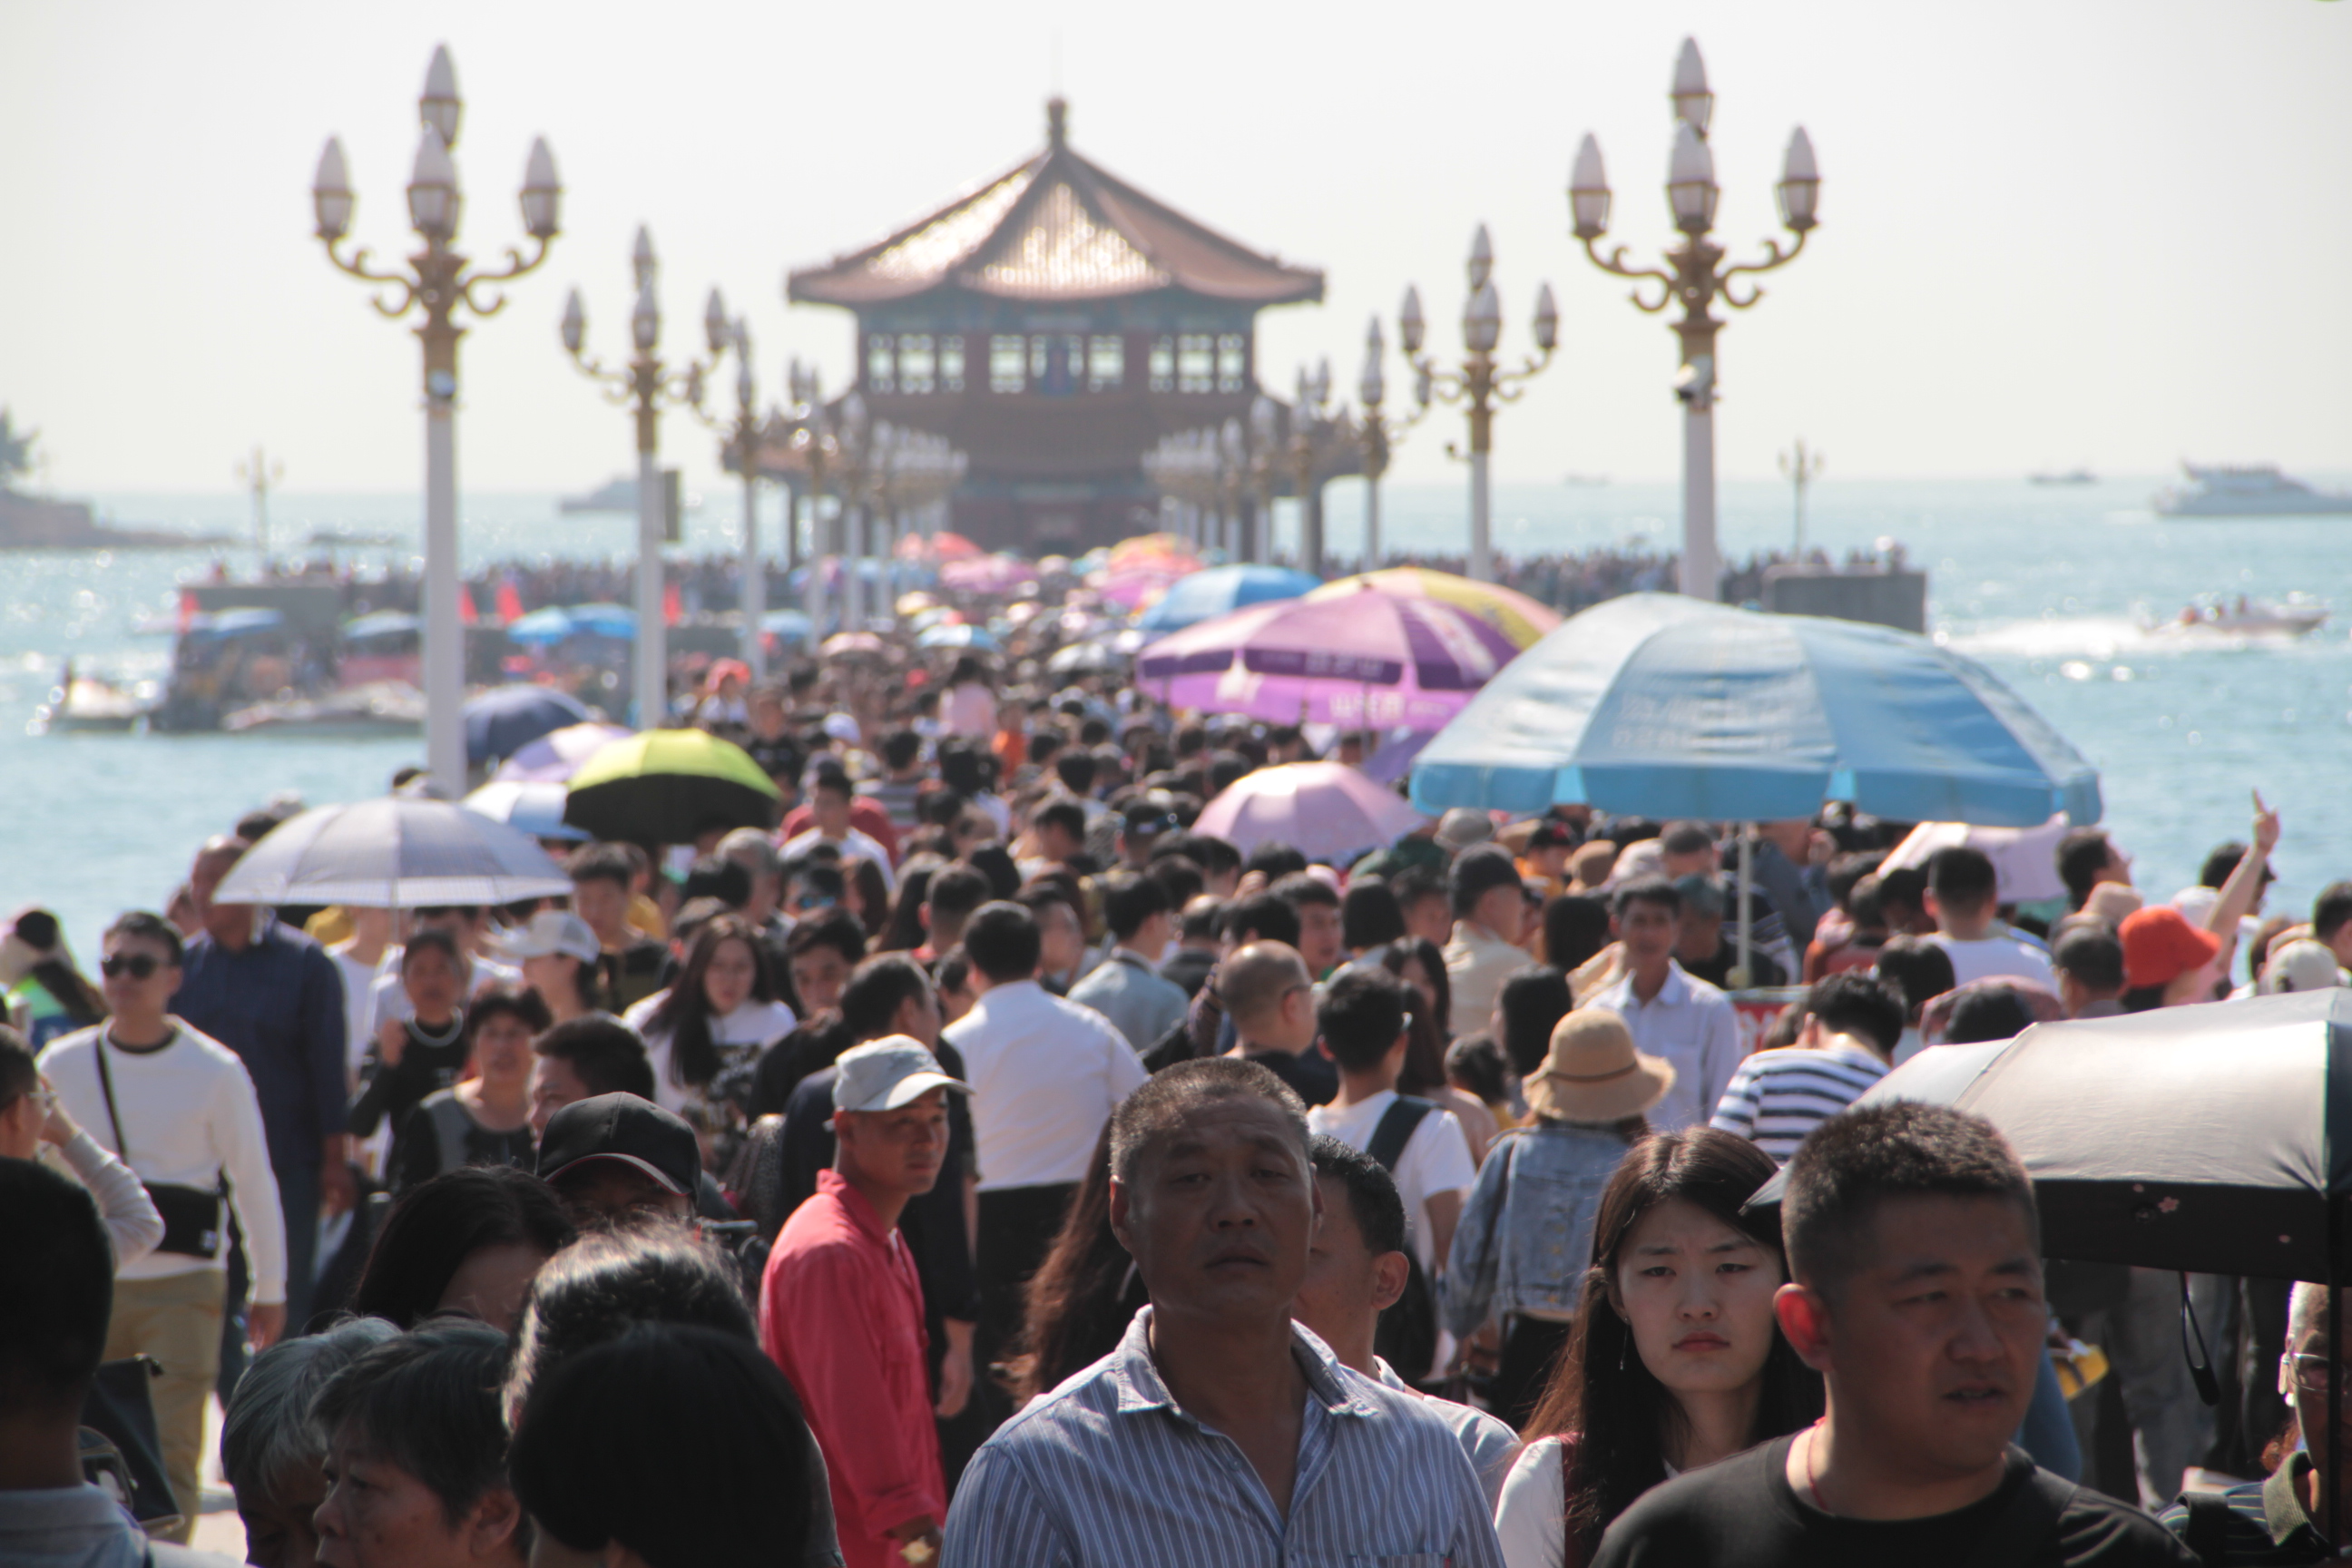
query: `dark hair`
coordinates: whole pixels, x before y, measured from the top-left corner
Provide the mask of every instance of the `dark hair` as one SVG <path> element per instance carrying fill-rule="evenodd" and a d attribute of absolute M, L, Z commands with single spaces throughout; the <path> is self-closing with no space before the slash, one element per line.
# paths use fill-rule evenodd
<path fill-rule="evenodd" d="M 968 921 L 961 942 L 974 968 L 992 984 L 1006 984 L 1034 978 L 1042 956 L 1042 935 L 1032 910 L 1018 902 L 997 900 L 982 905 Z"/>
<path fill-rule="evenodd" d="M 509 1016 L 520 1020 L 535 1037 L 549 1028 L 551 1017 L 542 999 L 534 991 L 494 987 L 475 994 L 465 1010 L 462 1037 L 469 1050 L 483 1026 L 494 1017 Z"/>
<path fill-rule="evenodd" d="M 1238 944 L 1245 939 L 1279 942 L 1295 947 L 1299 940 L 1301 923 L 1294 905 L 1271 892 L 1261 892 L 1247 898 L 1227 900 L 1220 914 L 1220 935 Z"/>
<path fill-rule="evenodd" d="M 919 756 L 922 745 L 922 734 L 911 729 L 900 728 L 885 734 L 880 745 L 880 754 L 886 765 L 893 771 L 903 770 L 914 763 Z"/>
<path fill-rule="evenodd" d="M 1682 896 L 1674 882 L 1663 877 L 1642 877 L 1624 883 L 1615 890 L 1611 902 L 1612 916 L 1622 921 L 1633 904 L 1647 903 L 1664 908 L 1671 914 L 1679 915 L 1683 906 Z"/>
<path fill-rule="evenodd" d="M 926 901 L 931 909 L 934 927 L 940 916 L 967 917 L 988 901 L 992 896 L 992 885 L 985 873 L 968 864 L 952 863 L 934 874 L 926 891 Z"/>
<path fill-rule="evenodd" d="M 1963 845 L 1937 849 L 1927 862 L 1928 889 L 1943 905 L 1962 904 L 1973 910 L 1997 896 L 1998 875 L 1990 858 L 1983 851 Z"/>
<path fill-rule="evenodd" d="M 76 1182 L 31 1160 L 0 1159 L 0 1252 L 8 1261 L 0 1270 L 0 1407 L 47 1411 L 79 1406 L 104 1352 L 112 1302 L 115 1263 L 111 1244 L 92 1196 Z"/>
<path fill-rule="evenodd" d="M 1509 1069 L 1503 1049 L 1489 1037 L 1481 1033 L 1457 1039 L 1445 1053 L 1444 1063 L 1448 1081 L 1488 1105 L 1498 1105 L 1509 1100 Z"/>
<path fill-rule="evenodd" d="M 862 922 L 852 912 L 835 908 L 818 919 L 803 921 L 794 926 L 784 942 L 787 958 L 798 956 L 815 947 L 833 947 L 853 966 L 866 955 L 867 938 Z"/>
<path fill-rule="evenodd" d="M 1521 888 L 1522 879 L 1509 850 L 1491 842 L 1469 846 L 1455 858 L 1448 871 L 1447 889 L 1451 909 L 1457 919 L 1470 916 L 1484 895 L 1500 887 Z"/>
<path fill-rule="evenodd" d="M 1154 857 L 1148 864 L 1143 874 L 1160 885 L 1167 897 L 1168 907 L 1171 912 L 1179 912 L 1204 889 L 1205 877 L 1200 866 L 1188 858 L 1179 856 Z"/>
<path fill-rule="evenodd" d="M 1665 1459 L 1688 1430 L 1680 1403 L 1649 1368 L 1610 1297 L 1623 1246 L 1641 1216 L 1660 1203 L 1675 1199 L 1692 1204 L 1779 1256 L 1780 1240 L 1767 1223 L 1745 1214 L 1743 1205 L 1775 1173 L 1772 1160 L 1747 1140 L 1714 1129 L 1696 1128 L 1645 1137 L 1632 1147 L 1611 1178 L 1596 1208 L 1592 1264 L 1584 1273 L 1574 1325 L 1523 1433 L 1527 1438 L 1577 1434 L 1564 1479 L 1567 1531 L 1572 1561 L 1591 1562 L 1603 1531 L 1634 1500 L 1666 1479 Z M 1754 1437 L 1758 1442 L 1807 1426 L 1823 1408 L 1820 1378 L 1799 1359 L 1776 1325 L 1763 1368 Z"/>
<path fill-rule="evenodd" d="M 1369 876 L 1353 879 L 1340 900 L 1343 950 L 1357 953 L 1401 939 L 1407 931 L 1401 905 L 1384 879 Z"/>
<path fill-rule="evenodd" d="M 709 1085 L 724 1067 L 712 1035 L 713 1018 L 704 984 L 720 945 L 731 940 L 742 943 L 752 963 L 751 998 L 768 1003 L 776 997 L 763 947 L 754 928 L 739 916 L 724 915 L 710 920 L 697 931 L 680 974 L 645 1021 L 646 1035 L 666 1031 L 670 1038 L 668 1073 L 672 1083 L 680 1087 Z"/>
<path fill-rule="evenodd" d="M 751 890 L 751 872 L 730 858 L 713 854 L 698 857 L 691 864 L 682 888 L 682 900 L 689 902 L 698 898 L 712 898 L 730 909 L 739 910 L 749 901 Z"/>
<path fill-rule="evenodd" d="M 1015 1385 L 1023 1398 L 1055 1388 L 1072 1373 L 1094 1363 L 1115 1349 L 1133 1313 L 1128 1298 L 1141 1291 L 1131 1258 L 1109 1224 L 1110 1125 L 1107 1122 L 1097 1141 L 1087 1170 L 1039 1268 L 1027 1283 L 1021 1353 L 1013 1362 Z"/>
<path fill-rule="evenodd" d="M 1074 795 L 1083 796 L 1092 789 L 1096 781 L 1097 763 L 1092 752 L 1078 748 L 1061 751 L 1054 757 L 1052 765 L 1058 781 Z"/>
<path fill-rule="evenodd" d="M 1139 874 L 1121 873 L 1105 879 L 1100 882 L 1103 918 L 1113 937 L 1123 942 L 1134 936 L 1152 917 L 1171 912 L 1168 892 L 1159 879 Z"/>
<path fill-rule="evenodd" d="M 828 761 L 820 764 L 812 771 L 809 781 L 810 794 L 827 793 L 840 795 L 846 801 L 855 801 L 855 788 L 846 772 L 838 763 Z"/>
<path fill-rule="evenodd" d="M 414 958 L 422 952 L 438 952 L 447 961 L 453 971 L 462 975 L 466 966 L 453 934 L 437 927 L 426 927 L 410 931 L 403 943 L 398 961 L 399 973 L 404 977 Z M 460 997 L 461 1006 L 467 999 Z"/>
<path fill-rule="evenodd" d="M 1269 887 L 1268 892 L 1297 910 L 1301 905 L 1314 904 L 1339 910 L 1342 904 L 1340 894 L 1328 883 L 1303 871 L 1286 874 Z"/>
<path fill-rule="evenodd" d="M 1182 907 L 1178 924 L 1179 938 L 1186 942 L 1213 940 L 1217 936 L 1225 907 L 1223 901 L 1203 893 L 1188 900 Z"/>
<path fill-rule="evenodd" d="M 1310 1143 L 1310 1156 L 1316 1176 L 1338 1179 L 1345 1190 L 1349 1208 L 1368 1250 L 1375 1256 L 1406 1250 L 1406 1216 L 1395 1180 L 1385 1167 L 1365 1152 L 1329 1135 L 1317 1135 Z"/>
<path fill-rule="evenodd" d="M 1945 1106 L 1898 1100 L 1855 1106 L 1816 1125 L 1789 1163 L 1781 1215 L 1792 1272 L 1807 1285 L 1832 1296 L 1859 1265 L 1872 1219 L 1887 1198 L 1914 1196 L 1990 1197 L 2013 1203 L 2022 1211 L 2039 1256 L 2039 1228 L 2030 1180 L 2013 1151 L 1989 1121 Z"/>
<path fill-rule="evenodd" d="M 131 910 L 118 916 L 104 933 L 105 938 L 121 937 L 151 941 L 163 947 L 169 955 L 168 962 L 173 968 L 184 966 L 184 941 L 179 930 L 162 915 L 143 910 Z"/>
<path fill-rule="evenodd" d="M 1444 879 L 1439 873 L 1423 866 L 1409 866 L 1393 873 L 1388 879 L 1401 911 L 1430 899 L 1444 899 L 1447 896 Z"/>
<path fill-rule="evenodd" d="M 1434 1002 L 1430 1007 L 1412 1006 L 1413 1018 L 1404 1067 L 1398 1079 L 1399 1092 L 1422 1095 L 1445 1086 L 1444 1060 L 1451 1019 L 1451 982 L 1441 948 L 1426 939 L 1407 937 L 1379 950 L 1378 965 L 1402 981 L 1406 963 L 1417 962 L 1430 982 Z"/>
<path fill-rule="evenodd" d="M 1083 808 L 1078 802 L 1065 797 L 1045 800 L 1031 816 L 1032 828 L 1056 828 L 1076 841 L 1086 837 L 1087 818 Z M 1089 773 L 1092 764 L 1088 758 Z"/>
<path fill-rule="evenodd" d="M 2105 928 L 2085 926 L 2066 931 L 2053 947 L 2051 960 L 2053 967 L 2090 990 L 2102 993 L 2117 993 L 2126 985 L 2126 969 L 2122 944 L 2116 933 Z"/>
<path fill-rule="evenodd" d="M 2034 1024 L 2033 1012 L 2014 986 L 1993 984 L 1974 985 L 1960 991 L 1955 997 L 1943 1034 L 1946 1044 L 1958 1045 L 2012 1039 Z"/>
<path fill-rule="evenodd" d="M 2315 937 L 2324 943 L 2329 942 L 2337 931 L 2352 919 L 2352 881 L 2340 880 L 2326 886 L 2315 900 L 2311 922 Z"/>
<path fill-rule="evenodd" d="M 1658 836 L 1661 853 L 1675 857 L 1711 852 L 1716 847 L 1716 835 L 1704 824 L 1688 819 L 1667 823 Z"/>
<path fill-rule="evenodd" d="M 1587 894 L 1560 894 L 1547 900 L 1540 914 L 1546 962 L 1564 972 L 1572 972 L 1598 954 L 1610 941 L 1610 908 L 1607 900 Z"/>
<path fill-rule="evenodd" d="M 914 959 L 894 952 L 867 958 L 856 967 L 842 991 L 838 1006 L 842 1020 L 856 1041 L 872 1040 L 887 1033 L 893 1017 L 907 1000 L 932 994 L 932 980 Z"/>
<path fill-rule="evenodd" d="M 1496 997 L 1504 1026 L 1498 1044 L 1512 1071 L 1523 1078 L 1539 1072 L 1548 1055 L 1552 1030 L 1574 1005 L 1568 976 L 1557 964 L 1526 964 L 1507 976 Z"/>
<path fill-rule="evenodd" d="M 1924 901 L 1927 884 L 1926 869 L 1916 866 L 1905 866 L 1877 872 L 1877 896 L 1882 911 L 1890 904 L 1903 905 L 1915 911 L 1924 912 Z"/>
<path fill-rule="evenodd" d="M 590 1348 L 554 1369 L 532 1391 L 514 1436 L 509 1462 L 515 1493 L 538 1527 L 578 1551 L 589 1552 L 618 1541 L 655 1568 L 802 1561 L 813 1521 L 807 1436 L 793 1391 L 772 1360 L 738 1337 L 694 1325 L 653 1323 L 635 1326 L 615 1342 Z M 676 1434 L 691 1431 L 696 1441 L 680 1444 Z"/>
<path fill-rule="evenodd" d="M 1305 1106 L 1297 1094 L 1264 1066 L 1236 1057 L 1216 1057 L 1180 1062 L 1150 1078 L 1114 1110 L 1109 1123 L 1109 1159 L 1112 1176 L 1123 1182 L 1131 1177 L 1150 1143 L 1171 1131 L 1185 1113 L 1199 1105 L 1220 1100 L 1263 1100 L 1274 1106 L 1293 1127 L 1303 1159 L 1310 1144 Z"/>
<path fill-rule="evenodd" d="M 1366 1071 L 1378 1066 L 1404 1033 L 1409 1008 L 1402 983 L 1381 968 L 1356 965 L 1348 968 L 1329 984 L 1317 1009 L 1318 1028 L 1324 1046 L 1343 1071 Z"/>
<path fill-rule="evenodd" d="M 565 868 L 574 883 L 591 880 L 602 880 L 615 883 L 626 892 L 634 881 L 635 863 L 628 846 L 600 842 L 585 846 L 572 856 Z"/>
<path fill-rule="evenodd" d="M 500 1419 L 497 1392 L 509 1353 L 506 1335 L 482 1324 L 453 1321 L 425 1324 L 365 1352 L 327 1382 L 311 1407 L 311 1418 L 327 1442 L 345 1424 L 356 1425 L 371 1448 L 435 1494 L 451 1528 L 486 1494 L 505 1488 L 506 1431 Z"/>
<path fill-rule="evenodd" d="M 2107 832 L 2098 827 L 2079 827 L 2069 830 L 2062 838 L 2055 853 L 2055 868 L 2067 892 L 2070 909 L 2082 909 L 2113 853 Z"/>
<path fill-rule="evenodd" d="M 417 1185 L 394 1204 L 380 1227 L 352 1292 L 352 1310 L 359 1315 L 383 1318 L 405 1331 L 440 1310 L 441 1298 L 467 1258 L 484 1247 L 523 1245 L 551 1257 L 572 1239 L 574 1232 L 552 1190 L 534 1175 L 510 1166 L 469 1166 L 446 1172 Z"/>
<path fill-rule="evenodd" d="M 57 917 L 48 910 L 32 908 L 16 915 L 13 929 L 22 942 L 36 950 L 60 950 L 34 963 L 24 976 L 47 992 L 75 1027 L 89 1026 L 105 1019 L 109 1011 L 102 993 L 73 965 L 60 947 L 62 934 Z"/>
<path fill-rule="evenodd" d="M 1877 873 L 1885 858 L 1885 851 L 1842 852 L 1832 859 L 1824 874 L 1824 884 L 1835 905 L 1852 912 L 1851 900 L 1854 889 L 1861 882 Z"/>
<path fill-rule="evenodd" d="M 904 952 L 922 945 L 924 934 L 920 915 L 931 879 L 943 869 L 948 862 L 942 855 L 921 851 L 911 853 L 900 867 L 887 921 L 873 945 L 876 952 Z"/>
<path fill-rule="evenodd" d="M 1903 993 L 1887 981 L 1867 971 L 1851 970 L 1829 975 L 1810 988 L 1801 1008 L 1833 1032 L 1858 1036 L 1873 1043 L 1881 1054 L 1891 1057 L 1899 1044 L 1910 1013 Z"/>
<path fill-rule="evenodd" d="M 29 1043 L 20 1033 L 4 1023 L 0 1023 L 0 1110 L 4 1110 L 21 1096 L 33 1092 L 37 1086 L 39 1078 L 36 1054 Z"/>
<path fill-rule="evenodd" d="M 1291 846 L 1276 840 L 1269 840 L 1261 843 L 1250 852 L 1243 863 L 1244 874 L 1254 871 L 1262 872 L 1270 885 L 1307 868 L 1307 861 L 1304 854 Z"/>
<path fill-rule="evenodd" d="M 1955 987 L 1956 976 L 1948 953 L 1938 944 L 1925 939 L 1906 936 L 1894 938 L 1881 947 L 1874 961 L 1874 972 L 1895 985 L 1903 994 L 1909 1019 L 1916 1023 L 1927 1002 Z"/>
<path fill-rule="evenodd" d="M 645 1043 L 636 1032 L 608 1014 L 594 1013 L 554 1025 L 532 1041 L 535 1054 L 566 1061 L 591 1096 L 624 1091 L 651 1101 L 656 1096 L 656 1085 Z"/>
<path fill-rule="evenodd" d="M 1231 842 L 1221 837 L 1190 829 L 1163 834 L 1154 844 L 1150 858 L 1156 860 L 1168 856 L 1181 855 L 1199 865 L 1206 878 L 1239 872 L 1242 863 L 1240 852 Z"/>

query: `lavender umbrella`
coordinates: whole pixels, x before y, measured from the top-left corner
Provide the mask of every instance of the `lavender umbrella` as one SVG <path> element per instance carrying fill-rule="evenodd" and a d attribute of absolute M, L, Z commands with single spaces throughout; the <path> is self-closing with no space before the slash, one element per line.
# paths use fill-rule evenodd
<path fill-rule="evenodd" d="M 1325 722 L 1349 727 L 1439 729 L 1518 652 L 1508 638 L 1479 617 L 1442 601 L 1397 597 L 1368 588 L 1360 593 L 1318 600 L 1284 600 L 1254 605 L 1191 626 L 1146 647 L 1138 663 L 1138 683 L 1174 706 L 1253 716 L 1276 722 Z"/>

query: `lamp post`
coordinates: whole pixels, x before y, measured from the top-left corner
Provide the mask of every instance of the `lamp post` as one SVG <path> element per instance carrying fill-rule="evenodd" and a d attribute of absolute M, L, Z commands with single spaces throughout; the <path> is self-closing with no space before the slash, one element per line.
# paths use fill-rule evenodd
<path fill-rule="evenodd" d="M 560 228 L 560 183 L 545 140 L 533 140 L 519 199 L 523 227 L 536 247 L 528 258 L 511 247 L 499 270 L 474 269 L 455 247 L 463 203 L 451 154 L 463 112 L 446 46 L 436 48 L 417 109 L 423 128 L 406 194 L 412 227 L 423 242 L 404 270 L 375 270 L 363 246 L 346 258 L 339 248 L 348 233 L 355 205 L 339 138 L 329 138 L 311 187 L 317 235 L 338 269 L 383 289 L 372 302 L 383 316 L 396 320 L 418 310 L 425 416 L 425 629 L 423 670 L 428 770 L 435 786 L 453 799 L 465 793 L 466 758 L 462 715 L 465 668 L 457 552 L 454 424 L 457 387 L 457 345 L 466 330 L 455 321 L 460 305 L 480 318 L 495 314 L 506 302 L 502 292 L 478 296 L 475 290 L 520 278 L 541 265 Z"/>
<path fill-rule="evenodd" d="M 1400 315 L 1400 339 L 1409 360 L 1435 400 L 1463 406 L 1467 416 L 1471 478 L 1469 575 L 1476 581 L 1492 582 L 1490 470 L 1492 421 L 1496 405 L 1516 402 L 1524 393 L 1525 384 L 1549 363 L 1557 343 L 1558 312 L 1549 283 L 1539 286 L 1530 332 L 1538 353 L 1515 370 L 1497 368 L 1495 354 L 1502 331 L 1499 296 L 1492 280 L 1493 251 L 1486 227 L 1478 226 L 1466 265 L 1470 292 L 1462 322 L 1466 355 L 1458 366 L 1440 366 L 1423 353 L 1426 327 L 1416 288 L 1408 287 Z M 1448 455 L 1459 455 L 1449 443 Z"/>
<path fill-rule="evenodd" d="M 1292 464 L 1294 492 L 1299 502 L 1301 569 L 1319 577 L 1323 574 L 1325 557 L 1324 520 L 1318 476 L 1331 425 L 1326 407 L 1328 399 L 1329 370 L 1327 360 L 1311 375 L 1303 366 L 1298 372 L 1291 415 L 1288 453 Z"/>
<path fill-rule="evenodd" d="M 738 317 L 727 328 L 727 342 L 736 353 L 737 413 L 731 426 L 721 426 L 716 419 L 705 415 L 705 421 L 725 436 L 724 456 L 737 463 L 743 483 L 739 601 L 742 658 L 754 686 L 765 679 L 764 644 L 760 624 L 765 614 L 765 577 L 759 542 L 757 493 L 763 430 L 759 413 L 747 318 Z"/>
<path fill-rule="evenodd" d="M 1806 493 L 1811 483 L 1820 477 L 1825 466 L 1825 457 L 1817 451 L 1809 451 L 1802 438 L 1798 437 L 1792 453 L 1785 451 L 1778 456 L 1781 473 L 1791 481 L 1794 493 L 1794 552 L 1801 561 L 1804 550 Z"/>
<path fill-rule="evenodd" d="M 816 632 L 824 625 L 825 588 L 823 565 L 830 551 L 822 517 L 827 478 L 838 447 L 822 391 L 820 373 L 814 367 L 803 367 L 796 357 L 791 362 L 786 384 L 792 405 L 778 425 L 779 434 L 785 434 L 793 449 L 799 452 L 809 475 L 808 544 L 805 558 L 802 556 L 797 520 L 787 519 L 788 563 L 804 568 L 803 606 Z"/>
<path fill-rule="evenodd" d="M 661 728 L 668 716 L 663 545 L 667 530 L 666 489 L 657 458 L 660 414 L 667 406 L 683 405 L 700 411 L 706 376 L 729 345 L 732 328 L 717 289 L 709 297 L 704 321 L 709 356 L 677 367 L 657 357 L 661 317 L 656 290 L 658 265 L 647 228 L 639 226 L 631 259 L 637 294 L 630 322 L 634 357 L 624 365 L 608 366 L 584 351 L 585 310 L 578 289 L 570 291 L 561 326 L 562 342 L 579 368 L 604 389 L 608 400 L 619 405 L 633 405 L 639 465 L 635 668 L 635 681 L 639 728 Z"/>
<path fill-rule="evenodd" d="M 1253 401 L 1247 424 L 1246 464 L 1255 503 L 1255 515 L 1245 520 L 1247 537 L 1244 559 L 1255 564 L 1272 559 L 1273 503 L 1283 475 L 1283 455 L 1278 426 L 1278 409 L 1271 397 L 1261 393 Z"/>
<path fill-rule="evenodd" d="M 1712 410 L 1717 390 L 1716 337 L 1724 321 L 1710 311 L 1716 298 L 1740 310 L 1752 306 L 1764 291 L 1751 284 L 1743 297 L 1732 284 L 1735 277 L 1768 272 L 1794 260 L 1815 226 L 1820 179 L 1811 145 L 1801 126 L 1790 139 L 1777 193 L 1781 219 L 1795 239 L 1785 253 L 1777 239 L 1766 238 L 1763 261 L 1720 267 L 1727 252 L 1708 237 L 1719 198 L 1706 134 L 1713 101 L 1696 41 L 1685 38 L 1678 57 L 1671 95 L 1676 122 L 1666 191 L 1673 219 L 1685 238 L 1664 253 L 1663 268 L 1628 266 L 1622 245 L 1604 257 L 1597 245 L 1607 230 L 1611 196 L 1597 141 L 1588 132 L 1578 151 L 1569 191 L 1573 232 L 1596 267 L 1638 283 L 1630 298 L 1643 311 L 1657 314 L 1679 299 L 1684 313 L 1672 325 L 1680 342 L 1681 363 L 1673 387 L 1685 406 L 1684 539 L 1680 568 L 1680 592 L 1712 602 L 1719 596 Z M 1640 284 L 1653 279 L 1662 286 L 1656 300 L 1645 298 Z"/>
<path fill-rule="evenodd" d="M 1417 365 L 1414 379 L 1415 411 L 1401 420 L 1391 420 L 1383 414 L 1385 388 L 1383 333 L 1379 317 L 1371 318 L 1367 334 L 1366 357 L 1358 389 L 1363 413 L 1359 433 L 1366 487 L 1362 570 L 1378 570 L 1381 560 L 1380 487 L 1395 442 L 1428 415 L 1433 387 L 1429 373 Z"/>

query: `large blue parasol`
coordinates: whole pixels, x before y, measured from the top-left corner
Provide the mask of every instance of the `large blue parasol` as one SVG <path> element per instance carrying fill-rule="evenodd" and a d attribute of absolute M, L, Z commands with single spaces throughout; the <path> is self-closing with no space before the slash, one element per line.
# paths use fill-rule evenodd
<path fill-rule="evenodd" d="M 1570 618 L 1508 665 L 1430 742 L 1412 769 L 1412 799 L 1427 814 L 1462 805 L 1534 814 L 1563 802 L 1659 818 L 1750 821 L 1809 817 L 1827 800 L 1887 818 L 2031 827 L 2062 811 L 2077 825 L 2095 822 L 2103 811 L 2096 771 L 2053 729 L 1988 670 L 1923 637 L 1863 623 L 1748 612 L 1671 595 L 1643 594 L 1612 600 Z"/>

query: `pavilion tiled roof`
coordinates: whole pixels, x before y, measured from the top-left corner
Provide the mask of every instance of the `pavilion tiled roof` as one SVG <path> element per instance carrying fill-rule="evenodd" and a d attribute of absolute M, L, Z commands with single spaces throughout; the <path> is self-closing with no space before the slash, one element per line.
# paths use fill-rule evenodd
<path fill-rule="evenodd" d="M 950 284 L 982 295 L 1018 300 L 1100 300 L 1179 288 L 1213 299 L 1263 305 L 1320 300 L 1323 274 L 1255 252 L 1160 203 L 1073 152 L 1066 143 L 1064 103 L 1049 102 L 1049 142 L 1042 152 L 873 244 L 819 267 L 793 271 L 788 279 L 789 300 L 853 308 L 905 299 Z"/>

